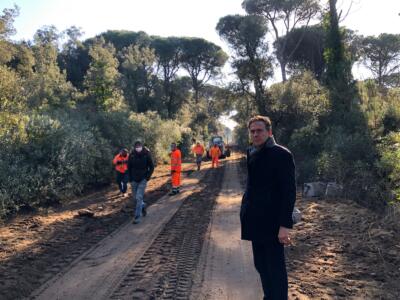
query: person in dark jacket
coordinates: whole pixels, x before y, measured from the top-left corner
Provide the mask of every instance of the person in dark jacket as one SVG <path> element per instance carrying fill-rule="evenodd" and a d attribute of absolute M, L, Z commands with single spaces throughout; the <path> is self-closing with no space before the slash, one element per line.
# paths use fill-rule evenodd
<path fill-rule="evenodd" d="M 255 116 L 249 120 L 248 127 L 252 143 L 247 152 L 247 164 L 248 176 L 246 190 L 243 198 L 240 212 L 241 228 L 241 238 L 252 242 L 253 255 L 255 267 L 260 276 L 264 293 L 264 299 L 281 300 L 288 300 L 288 283 L 284 252 L 284 245 L 290 244 L 290 230 L 293 226 L 292 214 L 296 197 L 295 166 L 293 157 L 290 151 L 276 143 L 272 134 L 271 120 L 267 117 L 261 116 Z"/>
<path fill-rule="evenodd" d="M 136 141 L 130 155 L 129 154 L 128 167 L 129 179 L 131 183 L 132 191 L 132 197 L 135 202 L 136 199 L 135 217 L 133 223 L 137 225 L 140 221 L 142 215 L 146 216 L 147 212 L 146 209 L 146 205 L 144 201 L 144 195 L 146 186 L 148 181 L 149 181 L 154 170 L 154 164 L 149 149 L 143 146 L 140 141 Z"/>

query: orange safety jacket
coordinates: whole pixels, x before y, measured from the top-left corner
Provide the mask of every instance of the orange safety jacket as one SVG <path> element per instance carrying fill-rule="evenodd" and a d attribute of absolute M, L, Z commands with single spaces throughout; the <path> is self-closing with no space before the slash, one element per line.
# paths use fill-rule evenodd
<path fill-rule="evenodd" d="M 181 172 L 181 152 L 179 149 L 175 149 L 175 150 L 171 152 L 171 171 Z"/>
<path fill-rule="evenodd" d="M 203 155 L 204 151 L 204 147 L 201 145 L 196 145 L 192 148 L 192 152 L 195 154 L 199 155 Z"/>
<path fill-rule="evenodd" d="M 125 173 L 128 169 L 128 162 L 129 154 L 127 154 L 124 158 L 121 154 L 117 154 L 114 158 L 113 160 L 113 164 L 115 165 L 116 172 L 117 171 L 121 173 Z"/>
<path fill-rule="evenodd" d="M 209 152 L 210 152 L 210 156 L 213 158 L 219 158 L 220 154 L 221 156 L 221 151 L 219 147 L 212 147 Z"/>

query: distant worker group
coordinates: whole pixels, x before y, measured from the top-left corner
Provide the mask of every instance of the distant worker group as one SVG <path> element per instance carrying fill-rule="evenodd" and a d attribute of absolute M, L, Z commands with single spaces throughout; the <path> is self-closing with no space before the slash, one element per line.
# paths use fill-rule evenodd
<path fill-rule="evenodd" d="M 147 214 L 144 197 L 146 186 L 152 175 L 154 170 L 154 162 L 150 150 L 146 147 L 139 140 L 134 143 L 134 146 L 130 153 L 128 149 L 124 148 L 115 156 L 112 162 L 115 167 L 116 175 L 116 181 L 118 185 L 120 194 L 125 198 L 127 195 L 128 182 L 130 182 L 132 193 L 132 198 L 135 204 L 134 215 L 134 224 L 140 223 L 141 217 Z M 182 154 L 176 143 L 171 143 L 170 148 L 170 159 L 171 187 L 170 196 L 180 193 L 182 165 Z M 191 150 L 195 156 L 195 161 L 198 172 L 201 168 L 203 158 L 207 152 L 205 148 L 200 142 L 196 142 Z M 212 163 L 212 168 L 217 168 L 219 165 L 219 158 L 222 154 L 218 145 L 214 144 L 208 151 L 208 155 L 211 159 Z"/>

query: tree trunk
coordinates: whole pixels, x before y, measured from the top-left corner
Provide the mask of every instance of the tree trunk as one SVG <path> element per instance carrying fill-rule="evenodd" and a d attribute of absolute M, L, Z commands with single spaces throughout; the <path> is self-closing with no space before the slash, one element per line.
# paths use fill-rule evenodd
<path fill-rule="evenodd" d="M 286 82 L 287 81 L 286 68 L 286 61 L 280 60 L 279 62 L 280 64 L 282 79 L 283 82 Z"/>

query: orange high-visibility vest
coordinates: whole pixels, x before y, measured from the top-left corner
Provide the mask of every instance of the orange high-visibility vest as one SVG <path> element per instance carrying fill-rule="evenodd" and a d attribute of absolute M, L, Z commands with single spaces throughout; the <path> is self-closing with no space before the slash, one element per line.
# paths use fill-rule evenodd
<path fill-rule="evenodd" d="M 181 172 L 181 152 L 179 149 L 175 149 L 175 150 L 171 152 L 171 171 Z"/>
<path fill-rule="evenodd" d="M 210 150 L 210 156 L 213 158 L 217 158 L 221 155 L 221 151 L 220 151 L 219 147 L 212 147 Z"/>
<path fill-rule="evenodd" d="M 128 169 L 128 162 L 129 154 L 128 154 L 124 157 L 120 154 L 119 154 L 115 156 L 113 160 L 113 164 L 115 165 L 116 172 L 117 171 L 121 173 L 125 173 Z"/>
<path fill-rule="evenodd" d="M 204 151 L 204 147 L 201 145 L 195 145 L 192 150 L 192 152 L 198 155 L 203 155 Z"/>

